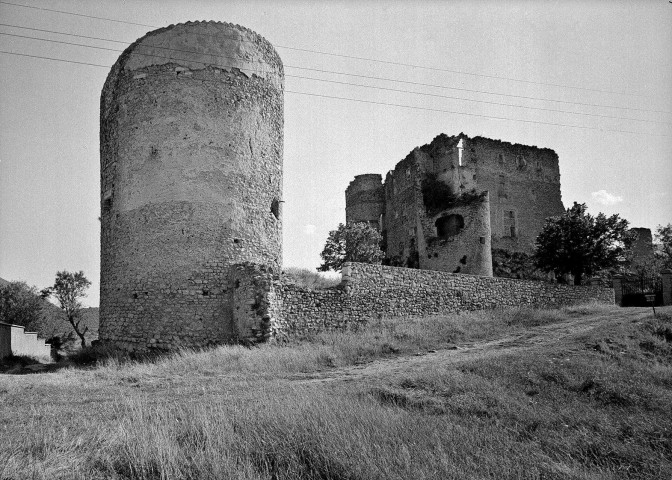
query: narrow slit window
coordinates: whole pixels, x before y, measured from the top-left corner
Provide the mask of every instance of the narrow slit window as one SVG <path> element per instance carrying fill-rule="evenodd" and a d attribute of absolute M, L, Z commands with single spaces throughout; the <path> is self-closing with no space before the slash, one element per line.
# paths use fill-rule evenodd
<path fill-rule="evenodd" d="M 462 164 L 463 146 L 463 139 L 460 139 L 457 145 L 458 153 L 458 165 L 460 166 L 464 165 Z"/>
<path fill-rule="evenodd" d="M 517 236 L 516 217 L 515 212 L 511 210 L 504 210 L 503 223 L 504 231 L 503 233 L 505 237 L 509 237 L 514 238 Z"/>

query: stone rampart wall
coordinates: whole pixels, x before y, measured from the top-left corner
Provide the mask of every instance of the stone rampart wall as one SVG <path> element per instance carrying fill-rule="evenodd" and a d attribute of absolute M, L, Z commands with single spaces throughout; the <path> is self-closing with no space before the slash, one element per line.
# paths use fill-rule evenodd
<path fill-rule="evenodd" d="M 241 330 L 241 337 L 249 336 L 247 332 L 258 332 L 251 337 L 258 339 L 269 331 L 276 337 L 291 336 L 343 328 L 380 317 L 419 316 L 443 314 L 454 312 L 520 306 L 554 307 L 594 300 L 609 304 L 614 304 L 614 289 L 597 286 L 570 286 L 531 281 L 487 277 L 356 263 L 347 263 L 343 270 L 343 282 L 338 288 L 312 291 L 290 283 L 250 265 L 236 268 L 240 287 L 245 290 L 248 300 L 236 303 L 243 309 L 233 313 L 237 317 L 244 317 L 245 328 Z M 255 284 L 257 288 L 248 288 Z"/>

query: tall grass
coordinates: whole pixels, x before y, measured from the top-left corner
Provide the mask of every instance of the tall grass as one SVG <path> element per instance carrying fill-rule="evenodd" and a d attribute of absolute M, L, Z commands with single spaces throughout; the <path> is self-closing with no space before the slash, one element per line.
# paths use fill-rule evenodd
<path fill-rule="evenodd" d="M 672 321 L 669 317 L 647 318 L 640 310 L 634 323 L 625 311 L 593 306 L 554 311 L 518 310 L 390 322 L 376 322 L 360 332 L 325 333 L 284 347 L 270 346 L 257 349 L 226 347 L 200 352 L 184 352 L 150 362 L 121 362 L 114 360 L 89 370 L 71 369 L 51 374 L 0 378 L 0 479 L 99 479 L 440 479 L 531 478 L 569 479 L 672 478 L 672 338 L 667 338 Z M 343 365 L 392 353 L 380 346 L 393 341 L 405 352 L 458 341 L 499 338 L 529 327 L 554 323 L 572 318 L 604 318 L 598 328 L 530 349 L 448 364 L 426 363 L 422 368 L 371 378 L 365 382 L 298 383 L 291 380 L 294 373 L 329 368 L 324 359 Z"/>
<path fill-rule="evenodd" d="M 301 268 L 291 267 L 283 270 L 283 276 L 285 281 L 289 281 L 299 286 L 312 290 L 333 288 L 337 286 L 341 283 L 341 278 L 340 274 L 336 275 L 328 275 Z"/>

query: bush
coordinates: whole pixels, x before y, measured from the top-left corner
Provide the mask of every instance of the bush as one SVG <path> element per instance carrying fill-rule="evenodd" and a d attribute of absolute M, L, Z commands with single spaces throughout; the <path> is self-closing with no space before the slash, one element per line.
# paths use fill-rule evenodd
<path fill-rule="evenodd" d="M 341 275 L 328 277 L 319 273 L 304 269 L 295 267 L 291 267 L 283 270 L 283 279 L 305 288 L 313 290 L 336 288 L 341 282 Z"/>
<path fill-rule="evenodd" d="M 27 327 L 30 330 L 36 330 L 36 327 L 39 322 L 42 309 L 42 300 L 35 286 L 29 286 L 26 282 L 16 281 L 0 286 L 0 321 L 6 323 Z"/>

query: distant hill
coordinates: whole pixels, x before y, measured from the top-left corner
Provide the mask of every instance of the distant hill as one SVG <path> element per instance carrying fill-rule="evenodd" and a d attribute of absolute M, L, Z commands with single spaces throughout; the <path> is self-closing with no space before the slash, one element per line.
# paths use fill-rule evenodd
<path fill-rule="evenodd" d="M 59 337 L 63 339 L 73 338 L 73 342 L 67 342 L 79 345 L 79 340 L 72 328 L 65 318 L 63 311 L 57 306 L 47 300 L 42 300 L 42 311 L 40 320 L 35 324 L 31 326 L 30 330 L 37 331 L 39 337 L 47 340 L 53 337 Z M 82 324 L 88 326 L 89 330 L 85 336 L 88 343 L 98 338 L 98 326 L 99 322 L 98 307 L 90 307 L 82 310 Z M 0 287 L 11 283 L 4 279 L 0 278 Z"/>

